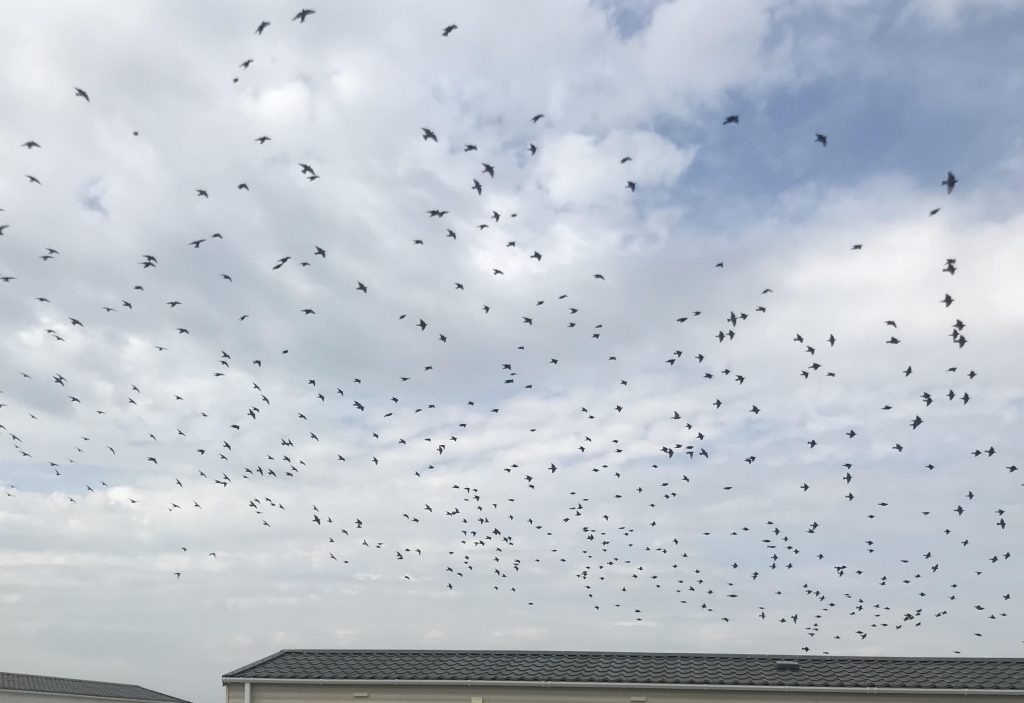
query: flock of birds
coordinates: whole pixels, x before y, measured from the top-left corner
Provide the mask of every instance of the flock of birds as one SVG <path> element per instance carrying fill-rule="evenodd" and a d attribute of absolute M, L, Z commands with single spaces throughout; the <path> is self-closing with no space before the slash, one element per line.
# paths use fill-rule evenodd
<path fill-rule="evenodd" d="M 541 380 L 525 380 L 523 368 L 557 367 L 562 358 L 532 351 L 556 326 L 591 341 L 573 341 L 565 354 L 586 354 L 616 375 L 619 359 L 604 323 L 573 301 L 591 292 L 572 289 L 513 314 L 480 297 L 467 308 L 481 316 L 503 315 L 522 330 L 521 341 L 493 363 L 491 400 L 428 396 L 414 387 L 442 366 L 455 364 L 444 323 L 401 311 L 394 322 L 408 327 L 411 348 L 425 349 L 431 363 L 407 369 L 387 384 L 337 371 L 334 378 L 311 378 L 287 356 L 291 350 L 237 348 L 233 325 L 278 325 L 254 312 L 221 307 L 218 333 L 193 340 L 186 254 L 218 256 L 228 237 L 218 232 L 175 242 L 137 259 L 139 282 L 113 299 L 59 299 L 36 290 L 33 270 L 0 271 L 0 302 L 30 303 L 49 343 L 87 348 L 94 330 L 108 336 L 111 314 L 121 335 L 137 335 L 131 318 L 143 310 L 167 332 L 148 346 L 155 364 L 189 346 L 214 349 L 193 378 L 247 389 L 249 400 L 223 417 L 208 413 L 204 401 L 185 392 L 153 398 L 146 386 L 161 386 L 162 378 L 104 379 L 120 392 L 102 393 L 94 379 L 57 368 L 31 372 L 15 368 L 19 362 L 45 363 L 46 355 L 6 360 L 0 392 L 18 386 L 18 397 L 41 393 L 64 404 L 54 415 L 84 417 L 107 434 L 76 439 L 70 456 L 58 456 L 56 438 L 31 444 L 21 438 L 46 415 L 0 396 L 0 433 L 4 464 L 32 477 L 32 492 L 57 494 L 75 510 L 114 510 L 173 518 L 205 509 L 198 489 L 213 486 L 251 513 L 254 540 L 283 521 L 296 522 L 319 544 L 315 558 L 338 568 L 338 578 L 349 578 L 369 554 L 390 556 L 395 578 L 456 595 L 481 587 L 531 607 L 545 596 L 544 574 L 572 573 L 587 609 L 643 622 L 649 602 L 666 597 L 687 615 L 727 623 L 749 616 L 803 629 L 806 651 L 827 651 L 827 641 L 915 627 L 953 613 L 975 624 L 973 635 L 982 637 L 988 620 L 1006 619 L 1012 588 L 1007 585 L 997 602 L 969 603 L 957 600 L 958 583 L 940 583 L 943 574 L 994 575 L 1013 553 L 981 551 L 944 522 L 931 535 L 959 548 L 940 565 L 937 547 L 887 563 L 872 562 L 876 536 L 855 556 L 817 541 L 819 521 L 793 529 L 782 516 L 765 524 L 747 524 L 737 512 L 733 531 L 713 536 L 745 545 L 717 556 L 699 547 L 710 531 L 664 532 L 658 523 L 676 522 L 690 500 L 711 505 L 745 492 L 742 485 L 718 485 L 711 458 L 754 471 L 758 458 L 673 409 L 657 419 L 631 412 L 628 377 L 594 391 L 608 406 L 577 409 L 585 430 L 566 429 L 566 450 L 529 464 L 510 460 L 520 450 L 511 448 L 453 482 L 443 479 L 477 429 L 501 427 L 502 403 L 545 391 Z M 760 416 L 759 400 L 742 395 L 749 374 L 717 363 L 718 352 L 755 316 L 767 315 L 773 289 L 752 290 L 747 311 L 695 310 L 672 320 L 690 352 L 675 348 L 648 362 L 662 374 L 686 374 L 714 389 L 707 411 Z M 348 489 L 352 466 L 406 480 L 450 484 L 444 499 L 423 502 L 416 487 L 401 495 L 375 494 L 372 515 L 330 509 Z M 458 232 L 450 210 L 432 206 L 423 215 L 455 247 L 468 238 L 528 227 L 528 213 L 486 211 L 461 215 L 476 221 L 474 233 Z M 924 391 L 906 424 L 911 434 L 928 421 L 932 405 L 974 403 L 971 383 L 978 372 L 949 364 L 950 389 Z M 790 488 L 813 505 L 828 490 L 850 504 L 862 500 L 853 452 L 824 487 L 812 477 Z M 265 264 L 273 276 L 296 276 L 326 265 L 334 254 L 330 240 L 303 246 L 284 241 L 293 251 Z M 792 373 L 806 381 L 836 378 L 825 359 L 843 340 L 794 334 L 794 347 L 810 362 Z M 11 261 L 4 248 L 33 246 L 44 234 L 20 228 L 17 206 L 7 202 L 0 224 L 0 261 Z M 369 273 L 364 280 L 338 281 L 333 295 L 347 306 L 389 307 Z M 478 196 L 501 187 L 502 167 L 485 155 L 467 176 L 464 187 Z M 621 422 L 647 426 L 656 419 L 673 423 L 671 435 L 625 442 L 610 434 Z M 901 608 L 843 585 L 857 578 L 876 594 L 919 589 L 920 607 Z M 792 569 L 821 576 L 798 587 L 800 610 L 780 613 L 771 601 L 796 587 L 783 575 Z M 151 505 L 130 473 L 143 470 L 173 496 L 165 504 Z M 173 261 L 177 292 L 160 297 L 147 279 L 167 261 Z M 543 112 L 521 117 L 537 134 L 521 147 L 527 159 L 544 149 Z M 409 136 L 410 148 L 438 149 L 441 128 L 425 126 Z M 879 348 L 902 343 L 897 320 L 880 320 Z M 540 266 L 545 253 L 523 244 L 521 234 L 505 247 L 522 253 L 525 265 Z M 634 157 L 624 153 L 612 167 L 623 169 L 622 187 L 635 194 L 644 184 L 628 174 Z M 46 189 L 45 162 L 28 159 L 27 187 Z M 993 504 L 988 531 L 1012 530 L 1008 508 Z M 943 507 L 951 521 L 977 509 L 970 491 L 955 505 Z M 293 505 L 306 479 L 310 486 L 335 486 L 319 499 Z M 40 265 L 62 267 L 62 249 L 43 245 L 37 254 Z M 21 146 L 34 157 L 47 151 L 48 135 L 27 135 Z M 965 322 L 955 318 L 948 333 L 958 350 L 968 345 Z M 950 257 L 934 264 L 936 277 L 955 277 L 959 263 Z M 85 111 L 106 97 L 69 86 Z M 312 185 L 322 177 L 316 166 L 302 161 L 293 168 Z M 324 307 L 312 301 L 293 312 L 297 320 L 325 314 Z M 699 337 L 689 329 L 717 315 L 717 332 Z M 615 271 L 588 273 L 589 287 L 607 286 Z M 193 192 L 199 202 L 221 197 L 221 193 L 197 183 Z M 194 573 L 186 565 L 166 575 L 186 586 Z M 217 560 L 216 535 L 206 535 L 202 556 Z M 302 9 L 291 18 L 297 25 L 317 20 L 315 9 Z M 898 501 L 894 498 L 870 505 L 869 521 Z M 237 285 L 228 259 L 223 257 L 222 285 Z M 451 158 L 471 158 L 478 145 L 467 141 Z M 5 499 L 17 502 L 26 489 L 6 483 Z M 909 399 L 896 396 L 877 411 L 890 414 Z M 447 290 L 472 298 L 465 281 L 451 281 Z M 973 448 L 977 459 L 994 459 L 996 446 Z M 263 149 L 275 136 L 256 133 L 251 148 Z M 949 171 L 941 184 L 950 196 L 959 180 Z M 448 24 L 439 32 L 446 42 L 457 36 L 458 24 Z M 534 416 L 524 445 L 547 420 Z M 858 624 L 849 629 L 829 625 L 841 615 Z M 740 129 L 739 114 L 724 118 L 723 128 Z M 254 30 L 260 37 L 277 27 L 265 19 Z M 828 147 L 828 135 L 816 132 L 808 142 Z M 498 283 L 506 271 L 495 265 L 486 273 Z M 949 309 L 956 300 L 948 293 L 935 303 Z M 117 497 L 104 502 L 86 501 L 92 493 Z M 259 60 L 248 57 L 238 67 L 249 71 Z M 891 451 L 900 455 L 907 439 L 896 440 Z M 811 436 L 806 452 L 827 440 Z M 906 378 L 915 372 L 910 365 L 897 370 Z M 725 271 L 724 260 L 707 266 Z M 433 425 L 430 435 L 412 433 Z M 419 236 L 409 246 L 427 246 Z"/>

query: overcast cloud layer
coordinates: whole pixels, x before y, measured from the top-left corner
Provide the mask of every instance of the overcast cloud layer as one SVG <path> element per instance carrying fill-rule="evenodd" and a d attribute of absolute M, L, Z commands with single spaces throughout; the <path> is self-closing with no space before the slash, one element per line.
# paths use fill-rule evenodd
<path fill-rule="evenodd" d="M 1017 51 L 1024 13 L 1016 2 L 655 2 L 561 0 L 315 3 L 305 22 L 292 20 L 300 4 L 183 2 L 7 2 L 0 32 L 0 278 L 0 385 L 0 670 L 133 682 L 202 703 L 219 700 L 219 675 L 283 647 L 490 648 L 1021 656 L 1023 462 L 1024 224 L 1024 80 Z M 960 180 L 947 195 L 947 170 Z"/>

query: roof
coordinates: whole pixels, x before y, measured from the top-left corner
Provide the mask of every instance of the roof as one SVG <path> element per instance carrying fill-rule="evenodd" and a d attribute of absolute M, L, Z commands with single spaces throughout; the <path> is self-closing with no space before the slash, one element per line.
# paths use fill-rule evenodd
<path fill-rule="evenodd" d="M 535 682 L 780 687 L 805 687 L 1024 691 L 1024 659 L 802 656 L 551 651 L 393 650 L 284 650 L 225 675 L 225 679 L 259 679 L 464 682 L 491 682 L 522 683 Z"/>
<path fill-rule="evenodd" d="M 13 673 L 0 672 L 0 691 L 12 691 L 106 698 L 139 701 L 150 701 L 158 703 L 188 703 L 180 699 L 135 685 Z"/>

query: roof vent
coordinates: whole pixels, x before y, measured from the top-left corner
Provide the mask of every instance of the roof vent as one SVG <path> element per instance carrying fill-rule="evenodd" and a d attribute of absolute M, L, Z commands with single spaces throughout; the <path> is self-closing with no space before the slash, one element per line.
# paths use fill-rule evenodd
<path fill-rule="evenodd" d="M 794 660 L 775 660 L 775 671 L 800 671 L 801 667 L 799 662 Z"/>

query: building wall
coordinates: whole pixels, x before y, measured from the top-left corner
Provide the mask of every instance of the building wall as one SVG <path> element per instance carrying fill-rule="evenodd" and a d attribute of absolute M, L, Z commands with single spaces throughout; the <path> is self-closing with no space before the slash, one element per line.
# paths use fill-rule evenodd
<path fill-rule="evenodd" d="M 557 687 L 410 685 L 400 686 L 380 684 L 288 684 L 255 682 L 251 684 L 251 703 L 337 703 L 350 701 L 372 703 L 964 703 L 966 698 L 968 703 L 1024 703 L 1024 696 L 988 695 L 954 696 L 946 695 L 840 693 L 774 693 L 647 689 L 636 687 Z M 226 703 L 244 703 L 244 683 L 226 683 Z"/>

